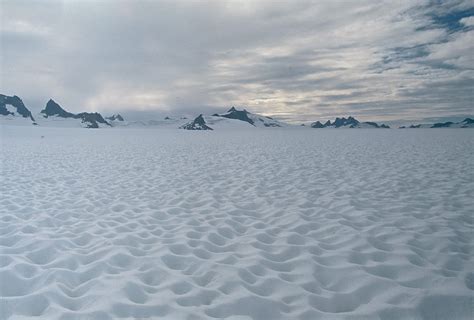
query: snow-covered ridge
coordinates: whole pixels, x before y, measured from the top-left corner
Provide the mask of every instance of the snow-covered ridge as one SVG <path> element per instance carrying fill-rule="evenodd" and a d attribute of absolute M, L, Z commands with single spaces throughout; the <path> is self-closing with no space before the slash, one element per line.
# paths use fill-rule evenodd
<path fill-rule="evenodd" d="M 246 122 L 256 127 L 280 127 L 289 126 L 285 122 L 278 121 L 270 117 L 254 114 L 249 112 L 245 109 L 241 110 L 237 110 L 235 107 L 231 107 L 226 113 L 222 114 L 214 114 L 213 116 L 226 118 L 230 119 L 234 119 Z"/>
<path fill-rule="evenodd" d="M 290 125 L 272 118 L 251 113 L 245 109 L 241 110 L 237 110 L 235 107 L 231 107 L 226 113 L 220 114 L 214 114 L 211 116 L 203 116 L 202 114 L 192 121 L 180 126 L 181 129 L 192 130 L 213 130 L 212 126 L 216 126 L 219 128 L 243 128 L 248 129 L 260 127 L 260 128 L 275 127 L 286 127 Z M 204 127 L 208 129 L 203 129 Z"/>
<path fill-rule="evenodd" d="M 409 128 L 409 129 L 428 128 L 474 128 L 474 119 L 470 118 L 466 118 L 462 121 L 458 122 L 443 122 L 431 124 L 419 124 L 407 126 L 401 126 L 398 128 L 402 129 Z"/>

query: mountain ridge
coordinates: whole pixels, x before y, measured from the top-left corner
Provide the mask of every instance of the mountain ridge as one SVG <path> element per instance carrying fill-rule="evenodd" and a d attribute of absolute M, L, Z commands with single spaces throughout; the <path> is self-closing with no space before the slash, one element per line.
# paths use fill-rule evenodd
<path fill-rule="evenodd" d="M 103 118 L 101 114 L 96 112 L 92 113 L 87 112 L 83 112 L 76 114 L 71 113 L 62 108 L 59 104 L 52 99 L 49 99 L 44 109 L 39 112 L 46 118 L 55 116 L 56 117 L 65 118 L 80 119 L 82 123 L 86 125 L 87 128 L 99 128 L 99 123 L 104 124 L 110 126 L 110 124 Z"/>
<path fill-rule="evenodd" d="M 340 127 L 349 128 L 391 128 L 387 125 L 383 124 L 380 125 L 375 122 L 367 121 L 361 122 L 350 115 L 348 118 L 342 117 L 343 118 L 336 117 L 333 123 L 328 119 L 324 124 L 318 121 L 311 123 L 311 128 L 323 129 L 324 128 L 342 128 Z"/>
<path fill-rule="evenodd" d="M 234 127 L 245 128 L 244 123 L 252 127 L 295 127 L 296 125 L 277 120 L 270 117 L 252 113 L 243 108 L 239 110 L 235 106 L 231 106 L 227 111 L 221 114 L 217 113 L 207 116 L 201 114 L 191 121 L 184 122 L 187 118 L 182 116 L 174 117 L 165 117 L 163 121 L 157 120 L 150 120 L 126 121 L 121 115 L 117 113 L 107 117 L 103 117 L 99 112 L 82 112 L 75 114 L 66 110 L 53 99 L 49 99 L 44 108 L 39 113 L 40 117 L 36 121 L 31 112 L 23 102 L 21 98 L 15 95 L 11 96 L 0 94 L 0 119 L 29 119 L 33 125 L 42 125 L 67 126 L 67 122 L 45 122 L 41 119 L 75 119 L 80 120 L 81 126 L 88 128 L 98 128 L 102 126 L 119 127 L 132 127 L 136 126 L 145 127 L 152 126 L 164 126 L 184 129 L 182 128 L 190 123 L 190 128 L 199 127 L 201 122 L 210 129 L 216 124 L 219 128 Z M 360 121 L 352 116 L 346 117 L 336 117 L 334 121 L 328 120 L 323 123 L 319 121 L 312 122 L 309 126 L 311 128 L 391 128 L 387 125 L 369 121 Z M 407 128 L 474 128 L 474 121 L 472 117 L 467 117 L 463 121 L 453 122 L 458 119 L 444 122 L 438 122 L 431 124 L 415 124 L 398 126 L 400 129 Z M 18 122 L 8 121 L 12 124 Z M 227 119 L 230 121 L 218 121 Z M 243 125 L 236 125 L 240 123 Z"/>

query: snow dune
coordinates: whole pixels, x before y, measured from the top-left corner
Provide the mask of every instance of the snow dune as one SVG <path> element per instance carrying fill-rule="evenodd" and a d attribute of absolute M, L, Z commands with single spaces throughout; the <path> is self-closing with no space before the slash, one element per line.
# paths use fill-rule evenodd
<path fill-rule="evenodd" d="M 81 129 L 1 126 L 0 133 L 1 160 L 0 209 L 0 319 L 18 319 L 36 317 L 44 319 L 330 319 L 471 319 L 473 314 L 474 292 L 473 224 L 474 172 L 473 168 L 474 134 L 471 130 L 388 130 L 326 131 L 299 129 L 233 130 L 202 132 L 179 130 L 85 130 Z"/>

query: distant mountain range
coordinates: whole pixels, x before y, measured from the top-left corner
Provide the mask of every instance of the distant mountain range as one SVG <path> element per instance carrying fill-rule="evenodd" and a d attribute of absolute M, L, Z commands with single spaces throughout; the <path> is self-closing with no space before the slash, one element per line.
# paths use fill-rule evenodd
<path fill-rule="evenodd" d="M 332 122 L 329 120 L 323 124 L 319 121 L 314 122 L 311 124 L 311 128 L 391 128 L 387 125 L 383 124 L 379 125 L 374 122 L 361 122 L 354 118 L 350 116 L 347 118 L 336 118 L 334 122 Z"/>
<path fill-rule="evenodd" d="M 474 128 L 474 119 L 470 118 L 466 118 L 462 121 L 458 122 L 442 122 L 431 124 L 419 124 L 407 126 L 401 126 L 398 128 L 403 129 L 408 128 L 408 129 L 429 128 Z"/>
<path fill-rule="evenodd" d="M 112 126 L 102 116 L 100 113 L 95 113 L 83 112 L 76 114 L 71 113 L 62 108 L 58 103 L 51 99 L 47 103 L 44 109 L 34 118 L 30 110 L 24 105 L 22 100 L 17 96 L 7 96 L 0 93 L 0 110 L 1 120 L 9 121 L 9 123 L 19 124 L 23 125 L 29 123 L 34 125 L 55 126 L 76 126 L 88 128 L 98 128 L 104 126 Z"/>
<path fill-rule="evenodd" d="M 188 130 L 210 130 L 228 128 L 238 128 L 247 129 L 259 127 L 263 128 L 276 127 L 296 127 L 269 117 L 251 113 L 244 109 L 239 111 L 236 107 L 231 107 L 227 112 L 208 116 L 201 114 L 191 121 L 184 117 L 166 117 L 162 120 L 132 121 L 126 121 L 119 113 L 104 118 L 100 113 L 83 112 L 75 114 L 67 111 L 52 99 L 47 102 L 45 108 L 35 117 L 18 96 L 7 96 L 0 93 L 0 123 L 20 125 L 30 124 L 44 126 L 57 126 L 93 128 L 110 127 L 150 127 L 155 126 L 171 128 L 178 128 Z M 336 128 L 391 128 L 387 125 L 368 121 L 362 122 L 349 115 L 349 117 L 336 118 L 333 122 L 329 120 L 323 123 L 319 121 L 311 123 L 309 127 L 317 129 Z M 474 120 L 469 117 L 460 122 L 443 122 L 431 124 L 422 124 L 398 127 L 402 128 L 474 128 Z"/>

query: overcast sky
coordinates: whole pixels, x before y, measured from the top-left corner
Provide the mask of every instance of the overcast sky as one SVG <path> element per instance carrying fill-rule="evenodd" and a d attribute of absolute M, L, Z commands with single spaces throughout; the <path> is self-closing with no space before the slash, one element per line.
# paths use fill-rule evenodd
<path fill-rule="evenodd" d="M 0 0 L 0 93 L 20 96 L 31 109 L 39 111 L 51 97 L 69 111 L 99 111 L 105 114 L 135 110 L 168 114 L 191 114 L 220 112 L 232 105 L 244 106 L 251 111 L 294 121 L 324 120 L 338 116 L 352 115 L 364 120 L 414 119 L 474 113 L 474 0 L 456 1 L 422 1 L 418 0 L 290 1 L 225 0 L 221 1 L 134 1 L 130 0 L 58 1 Z"/>

